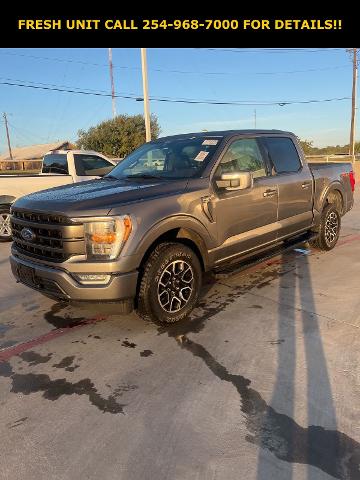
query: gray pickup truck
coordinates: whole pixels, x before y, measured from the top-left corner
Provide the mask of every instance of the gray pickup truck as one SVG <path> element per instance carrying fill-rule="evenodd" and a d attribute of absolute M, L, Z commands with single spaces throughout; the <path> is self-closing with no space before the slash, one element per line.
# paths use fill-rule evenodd
<path fill-rule="evenodd" d="M 135 306 L 141 316 L 155 321 L 171 323 L 185 318 L 195 306 L 199 297 L 204 272 L 223 268 L 293 242 L 310 240 L 323 250 L 333 249 L 339 237 L 341 217 L 353 207 L 354 174 L 350 163 L 324 164 L 308 164 L 294 134 L 275 130 L 244 130 L 236 131 L 194 133 L 162 138 L 145 144 L 132 153 L 103 178 L 31 194 L 17 200 L 13 205 L 11 223 L 14 239 L 10 258 L 13 273 L 17 280 L 52 298 L 73 302 L 115 303 L 119 313 L 127 313 Z"/>

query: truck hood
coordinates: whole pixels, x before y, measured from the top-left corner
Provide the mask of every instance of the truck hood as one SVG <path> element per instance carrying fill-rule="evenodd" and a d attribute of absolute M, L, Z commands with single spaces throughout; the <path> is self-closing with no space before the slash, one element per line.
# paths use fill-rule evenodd
<path fill-rule="evenodd" d="M 20 198 L 12 205 L 17 208 L 41 212 L 47 212 L 71 216 L 107 215 L 112 208 L 131 203 L 144 201 L 153 198 L 165 195 L 180 194 L 184 191 L 187 185 L 187 180 L 181 180 L 167 181 L 154 179 L 122 180 L 118 180 L 111 178 L 105 178 L 56 187 L 27 195 Z"/>

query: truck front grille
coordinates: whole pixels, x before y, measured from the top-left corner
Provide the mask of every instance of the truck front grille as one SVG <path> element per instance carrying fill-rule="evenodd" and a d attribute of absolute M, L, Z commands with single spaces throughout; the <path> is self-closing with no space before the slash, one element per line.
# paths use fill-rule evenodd
<path fill-rule="evenodd" d="M 69 219 L 63 216 L 59 215 L 51 215 L 42 213 L 24 212 L 26 211 L 13 210 L 12 212 L 13 218 L 18 218 L 23 220 L 27 220 L 31 222 L 57 224 L 70 225 L 72 224 Z"/>
<path fill-rule="evenodd" d="M 12 212 L 11 224 L 14 247 L 21 253 L 38 259 L 49 260 L 53 262 L 62 262 L 74 255 L 81 255 L 85 253 L 84 242 L 84 234 L 83 225 L 79 224 L 73 224 L 65 217 L 56 215 L 52 215 L 22 211 L 13 209 Z M 25 231 L 30 229 L 30 233 Z"/>

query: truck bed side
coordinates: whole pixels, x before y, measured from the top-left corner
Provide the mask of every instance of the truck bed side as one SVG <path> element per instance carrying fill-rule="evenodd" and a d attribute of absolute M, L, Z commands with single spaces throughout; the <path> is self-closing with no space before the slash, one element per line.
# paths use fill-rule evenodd
<path fill-rule="evenodd" d="M 354 175 L 352 164 L 348 162 L 336 163 L 315 163 L 308 162 L 309 167 L 313 175 L 315 187 L 314 190 L 314 208 L 319 212 L 321 212 L 326 199 L 331 192 L 339 192 L 342 200 L 342 206 L 341 213 L 344 214 L 352 208 L 353 204 L 353 191 L 351 183 L 350 174 Z"/>
<path fill-rule="evenodd" d="M 1 175 L 0 180 L 0 204 L 3 203 L 1 198 L 10 197 L 14 199 L 38 191 L 63 185 L 73 183 L 72 175 L 20 175 L 16 176 L 12 175 Z"/>

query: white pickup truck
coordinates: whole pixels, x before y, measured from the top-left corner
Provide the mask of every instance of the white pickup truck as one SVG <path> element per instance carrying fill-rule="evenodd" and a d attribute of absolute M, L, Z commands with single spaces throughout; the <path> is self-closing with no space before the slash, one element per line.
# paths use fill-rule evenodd
<path fill-rule="evenodd" d="M 46 154 L 43 159 L 42 170 L 40 174 L 32 175 L 0 175 L 0 242 L 11 241 L 10 212 L 10 207 L 15 200 L 20 197 L 34 192 L 68 184 L 89 180 L 100 177 L 110 172 L 116 163 L 103 155 L 94 151 L 74 150 L 54 150 Z"/>

